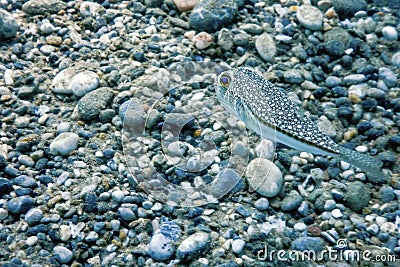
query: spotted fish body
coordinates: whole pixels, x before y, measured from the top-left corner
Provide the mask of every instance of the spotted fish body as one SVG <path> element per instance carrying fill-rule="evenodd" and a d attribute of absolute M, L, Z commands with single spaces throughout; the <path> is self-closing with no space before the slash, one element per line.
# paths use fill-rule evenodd
<path fill-rule="evenodd" d="M 237 68 L 222 73 L 218 76 L 216 92 L 219 100 L 224 106 L 228 110 L 244 122 L 246 126 L 264 138 L 282 143 L 298 150 L 321 155 L 328 155 L 350 163 L 371 175 L 381 177 L 385 176 L 380 170 L 383 163 L 366 154 L 362 154 L 352 150 L 343 147 L 337 144 L 328 136 L 319 130 L 310 118 L 303 116 L 298 105 L 291 101 L 285 93 L 279 89 L 249 68 Z"/>

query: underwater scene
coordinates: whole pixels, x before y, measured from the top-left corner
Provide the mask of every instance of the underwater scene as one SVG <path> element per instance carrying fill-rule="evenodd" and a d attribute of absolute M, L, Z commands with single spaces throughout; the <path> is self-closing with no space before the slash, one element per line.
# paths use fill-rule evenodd
<path fill-rule="evenodd" d="M 0 267 L 95 266 L 205 267 L 290 266 L 303 267 L 400 266 L 400 0 L 99 0 L 0 0 Z"/>

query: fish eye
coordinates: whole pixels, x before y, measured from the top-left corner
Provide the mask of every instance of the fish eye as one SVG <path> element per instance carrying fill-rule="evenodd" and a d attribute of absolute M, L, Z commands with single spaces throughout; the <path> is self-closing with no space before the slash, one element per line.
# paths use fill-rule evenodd
<path fill-rule="evenodd" d="M 224 74 L 222 76 L 221 74 L 219 81 L 220 79 L 220 85 L 222 85 L 224 87 L 228 87 L 230 85 L 231 79 L 228 75 Z"/>

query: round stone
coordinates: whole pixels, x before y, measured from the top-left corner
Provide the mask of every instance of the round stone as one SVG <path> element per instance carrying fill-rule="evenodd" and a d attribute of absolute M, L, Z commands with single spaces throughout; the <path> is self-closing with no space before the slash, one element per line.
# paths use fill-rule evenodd
<path fill-rule="evenodd" d="M 308 29 L 316 31 L 322 29 L 323 21 L 323 13 L 317 8 L 313 6 L 309 5 L 303 5 L 298 8 L 296 15 L 296 16 L 299 21 L 301 25 Z"/>
<path fill-rule="evenodd" d="M 259 198 L 259 199 L 255 201 L 254 205 L 258 210 L 262 211 L 267 210 L 269 206 L 269 202 L 267 198 Z"/>
<path fill-rule="evenodd" d="M 400 69 L 400 50 L 398 53 L 397 51 L 394 55 L 393 53 L 392 60 L 392 64 L 395 66 Z"/>
<path fill-rule="evenodd" d="M 155 260 L 158 261 L 162 261 L 167 260 L 173 255 L 175 251 L 173 245 L 173 240 L 170 238 L 160 233 L 156 234 L 152 237 L 150 242 L 148 246 L 148 252 L 151 257 Z"/>
<path fill-rule="evenodd" d="M 43 211 L 37 208 L 32 208 L 34 209 L 31 209 L 25 214 L 25 218 L 26 222 L 30 225 L 34 225 L 40 222 L 43 217 Z"/>
<path fill-rule="evenodd" d="M 246 176 L 251 187 L 257 191 L 260 194 L 266 197 L 272 197 L 276 196 L 279 192 L 282 186 L 283 180 L 282 174 L 278 167 L 272 162 L 266 159 L 260 158 L 256 158 L 250 162 L 247 168 L 246 172 Z"/>
<path fill-rule="evenodd" d="M 240 254 L 242 252 L 245 245 L 245 241 L 244 241 L 241 239 L 237 239 L 233 241 L 231 245 L 232 249 L 233 252 L 237 254 Z"/>
<path fill-rule="evenodd" d="M 341 212 L 341 210 L 336 208 L 335 210 L 334 208 L 331 212 L 332 217 L 337 219 L 342 217 L 343 216 Z"/>
<path fill-rule="evenodd" d="M 60 155 L 62 156 L 67 155 L 78 147 L 78 141 L 79 137 L 77 134 L 70 132 L 66 132 L 58 135 L 51 143 L 49 147 L 50 149 L 50 153 L 54 155 Z"/>
<path fill-rule="evenodd" d="M 257 155 L 259 158 L 263 158 L 271 160 L 274 156 L 275 150 L 275 146 L 273 142 L 269 140 L 265 139 L 262 139 L 258 145 L 256 146 L 255 151 Z"/>
<path fill-rule="evenodd" d="M 183 11 L 189 11 L 193 9 L 200 1 L 201 0 L 174 0 L 174 2 L 179 11 L 185 12 Z"/>

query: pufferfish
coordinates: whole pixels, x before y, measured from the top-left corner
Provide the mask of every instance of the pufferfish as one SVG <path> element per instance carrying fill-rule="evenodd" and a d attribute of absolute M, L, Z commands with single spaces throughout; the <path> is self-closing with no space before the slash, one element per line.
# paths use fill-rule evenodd
<path fill-rule="evenodd" d="M 326 156 L 331 156 L 354 165 L 369 174 L 375 177 L 385 177 L 381 170 L 382 162 L 369 155 L 357 152 L 344 147 L 337 144 L 327 135 L 319 130 L 318 128 L 309 117 L 305 116 L 299 106 L 295 103 L 281 90 L 249 68 L 241 67 L 223 72 L 218 76 L 216 90 L 217 98 L 228 111 L 244 122 L 247 127 L 258 134 L 263 138 L 282 143 L 292 148 L 314 154 Z"/>

